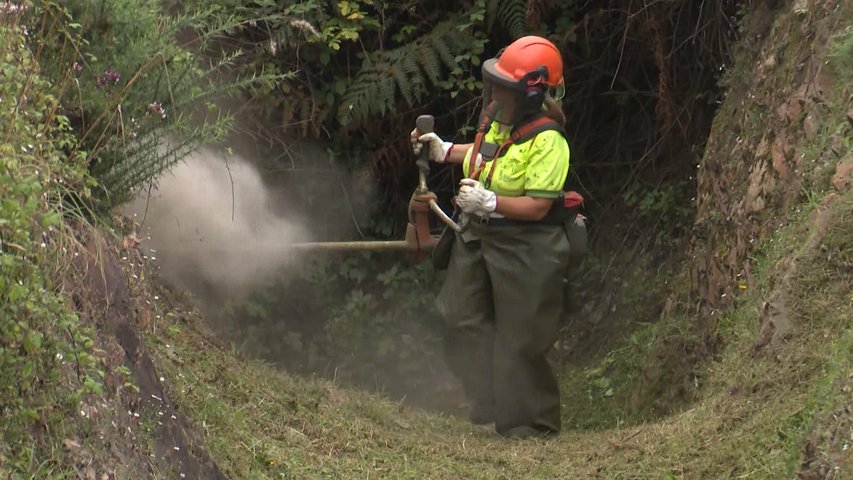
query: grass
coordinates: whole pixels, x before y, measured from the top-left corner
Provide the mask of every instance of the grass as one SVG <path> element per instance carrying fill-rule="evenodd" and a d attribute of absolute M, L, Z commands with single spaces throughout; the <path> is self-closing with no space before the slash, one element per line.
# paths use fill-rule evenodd
<path fill-rule="evenodd" d="M 845 397 L 839 388 L 853 369 L 853 339 L 849 265 L 835 263 L 853 241 L 853 191 L 835 201 L 828 229 L 822 232 L 814 219 L 818 208 L 803 213 L 801 219 L 778 232 L 765 252 L 753 284 L 736 309 L 725 316 L 732 329 L 729 345 L 718 360 L 708 365 L 701 397 L 690 408 L 653 422 L 595 430 L 569 429 L 554 441 L 501 441 L 488 431 L 452 417 L 412 410 L 372 394 L 343 389 L 328 380 L 291 377 L 270 366 L 243 359 L 209 340 L 190 311 L 167 316 L 158 330 L 166 334 L 150 337 L 173 386 L 176 402 L 199 425 L 211 454 L 231 478 L 585 478 L 788 478 L 799 469 L 807 440 Z M 755 354 L 753 346 L 761 301 L 782 288 L 798 321 L 788 342 Z M 787 272 L 795 281 L 781 288 L 779 278 Z M 817 246 L 809 244 L 816 235 L 821 239 Z"/>

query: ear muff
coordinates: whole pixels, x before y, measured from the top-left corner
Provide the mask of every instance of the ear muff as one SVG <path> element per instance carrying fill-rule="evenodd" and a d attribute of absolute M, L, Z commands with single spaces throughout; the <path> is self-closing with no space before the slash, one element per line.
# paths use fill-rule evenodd
<path fill-rule="evenodd" d="M 526 88 L 522 102 L 523 110 L 526 114 L 537 113 L 541 108 L 545 98 L 545 88 L 540 85 L 531 85 Z"/>
<path fill-rule="evenodd" d="M 538 87 L 529 87 L 526 92 L 526 96 L 525 101 L 527 103 L 541 103 L 544 99 L 544 90 Z"/>
<path fill-rule="evenodd" d="M 545 98 L 547 88 L 548 70 L 546 66 L 542 65 L 535 70 L 530 72 L 523 77 L 520 83 L 525 86 L 522 101 L 522 108 L 525 115 L 529 115 L 538 112 L 541 108 Z"/>

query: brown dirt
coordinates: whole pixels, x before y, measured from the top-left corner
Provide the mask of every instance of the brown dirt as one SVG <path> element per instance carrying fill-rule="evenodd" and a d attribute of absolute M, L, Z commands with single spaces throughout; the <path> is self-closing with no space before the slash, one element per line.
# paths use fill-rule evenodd
<path fill-rule="evenodd" d="M 779 228 L 792 207 L 802 202 L 803 189 L 814 188 L 803 183 L 815 166 L 803 152 L 805 147 L 814 144 L 824 122 L 829 116 L 826 95 L 833 90 L 835 81 L 825 61 L 831 33 L 839 30 L 837 24 L 845 16 L 833 10 L 838 2 L 821 0 L 801 1 L 805 7 L 792 13 L 758 10 L 752 17 L 739 62 L 745 65 L 760 65 L 755 71 L 730 85 L 727 111 L 721 111 L 707 145 L 706 153 L 698 174 L 697 214 L 691 255 L 694 259 L 691 275 L 702 317 L 701 326 L 710 350 L 715 350 L 718 339 L 716 322 L 720 312 L 736 305 L 739 290 L 750 283 L 750 254 Z M 827 150 L 818 163 L 830 163 L 831 159 L 847 153 Z M 841 164 L 837 182 L 840 186 L 849 182 L 849 173 Z M 784 305 L 771 302 L 767 311 L 783 312 Z M 787 18 L 784 23 L 770 24 L 772 18 Z M 781 2 L 779 9 L 793 8 L 788 2 Z M 771 313 L 777 320 L 783 318 L 777 313 Z"/>
<path fill-rule="evenodd" d="M 96 332 L 96 345 L 103 353 L 105 381 L 103 398 L 88 398 L 81 407 L 81 415 L 95 422 L 97 434 L 81 434 L 81 438 L 65 440 L 68 455 L 76 465 L 80 478 L 173 478 L 226 479 L 224 475 L 207 454 L 191 425 L 170 400 L 168 386 L 159 374 L 146 350 L 138 329 L 140 322 L 150 322 L 150 309 L 141 308 L 132 296 L 127 276 L 110 245 L 99 236 L 83 235 L 82 247 L 72 267 L 67 289 L 73 292 L 73 301 L 82 319 L 91 325 Z M 131 371 L 131 382 L 139 389 L 129 387 L 120 371 L 122 365 Z M 133 255 L 133 249 L 124 251 Z"/>

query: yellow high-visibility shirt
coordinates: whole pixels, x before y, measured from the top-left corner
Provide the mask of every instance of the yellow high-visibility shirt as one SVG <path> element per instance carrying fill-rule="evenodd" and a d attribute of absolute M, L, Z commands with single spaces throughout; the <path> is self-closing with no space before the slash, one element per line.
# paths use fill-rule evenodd
<path fill-rule="evenodd" d="M 487 162 L 479 178 L 484 187 L 499 195 L 512 197 L 525 196 L 548 198 L 558 198 L 562 192 L 569 167 L 570 150 L 567 142 L 561 133 L 555 130 L 547 130 L 521 144 L 512 144 L 503 156 Z M 483 142 L 500 144 L 510 136 L 511 129 L 494 121 Z M 463 163 L 463 172 L 469 177 L 470 156 L 472 148 L 469 148 Z M 493 168 L 495 169 L 491 182 L 487 181 Z"/>

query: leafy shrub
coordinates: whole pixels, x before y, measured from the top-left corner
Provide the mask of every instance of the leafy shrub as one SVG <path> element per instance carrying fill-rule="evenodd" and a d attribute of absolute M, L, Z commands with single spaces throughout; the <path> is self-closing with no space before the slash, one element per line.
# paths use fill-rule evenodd
<path fill-rule="evenodd" d="M 80 247 L 70 224 L 99 223 L 98 214 L 128 199 L 135 188 L 154 179 L 199 144 L 221 138 L 230 121 L 213 103 L 214 93 L 277 80 L 273 75 L 260 75 L 221 82 L 220 75 L 238 56 L 213 59 L 203 68 L 200 57 L 178 42 L 177 36 L 190 35 L 194 47 L 203 49 L 238 20 L 202 10 L 166 17 L 157 3 L 138 0 L 91 1 L 35 1 L 28 7 L 0 2 L 0 189 L 0 411 L 2 415 L 0 453 L 2 469 L 38 479 L 63 468 L 62 461 L 49 453 L 70 429 L 84 395 L 101 392 L 101 377 L 92 332 L 81 324 L 63 288 L 66 271 Z"/>
<path fill-rule="evenodd" d="M 636 211 L 637 218 L 646 224 L 655 227 L 655 245 L 665 246 L 677 239 L 693 218 L 694 205 L 684 203 L 685 192 L 690 190 L 690 186 L 685 183 L 679 184 L 669 184 L 651 188 L 637 183 L 627 191 L 623 196 L 625 203 Z"/>
<path fill-rule="evenodd" d="M 853 82 L 853 28 L 848 27 L 841 33 L 837 34 L 830 45 L 829 59 L 829 63 L 840 79 L 839 84 L 850 86 Z"/>
<path fill-rule="evenodd" d="M 68 232 L 62 216 L 67 212 L 62 199 L 70 191 L 85 192 L 89 185 L 81 158 L 69 158 L 60 151 L 61 147 L 71 147 L 75 144 L 67 118 L 56 114 L 59 102 L 31 55 L 25 30 L 9 17 L 0 20 L 0 123 L 3 137 L 0 143 L 0 409 L 4 444 L 0 445 L 0 461 L 24 473 L 38 468 L 26 462 L 26 449 L 33 448 L 32 441 L 25 441 L 36 424 L 51 431 L 68 416 L 73 416 L 82 393 L 100 390 L 100 380 L 95 367 L 90 334 L 79 322 L 61 290 L 60 267 Z M 69 373 L 73 381 L 66 381 Z"/>
<path fill-rule="evenodd" d="M 134 189 L 147 184 L 197 148 L 223 139 L 232 122 L 231 116 L 220 109 L 214 101 L 225 93 L 237 92 L 249 85 L 273 85 L 281 76 L 264 74 L 222 79 L 240 56 L 240 52 L 205 60 L 198 53 L 207 51 L 222 34 L 240 24 L 241 20 L 233 16 L 219 15 L 210 8 L 166 15 L 159 3 L 142 0 L 116 0 L 94 3 L 85 0 L 53 1 L 36 1 L 32 22 L 42 27 L 34 34 L 40 43 L 42 63 L 48 76 L 64 93 L 61 100 L 80 141 L 72 153 L 86 158 L 93 176 L 98 182 L 96 207 L 105 210 L 131 199 Z"/>
<path fill-rule="evenodd" d="M 330 0 L 311 0 L 284 4 L 267 0 L 256 0 L 242 4 L 219 0 L 213 3 L 221 12 L 243 16 L 259 16 L 267 19 L 234 31 L 234 38 L 254 47 L 256 58 L 244 67 L 254 71 L 272 67 L 281 72 L 299 71 L 296 75 L 281 84 L 277 90 L 264 90 L 255 92 L 263 98 L 264 111 L 277 118 L 282 127 L 298 127 L 300 134 L 318 136 L 344 127 L 355 128 L 364 127 L 377 118 L 393 118 L 401 114 L 401 106 L 415 107 L 437 92 L 448 97 L 467 91 L 467 98 L 477 94 L 473 68 L 477 68 L 487 40 L 485 27 L 486 1 L 464 2 L 460 14 L 441 22 L 434 14 L 424 15 L 422 10 L 435 10 L 422 1 L 411 5 L 375 0 L 344 1 Z"/>

